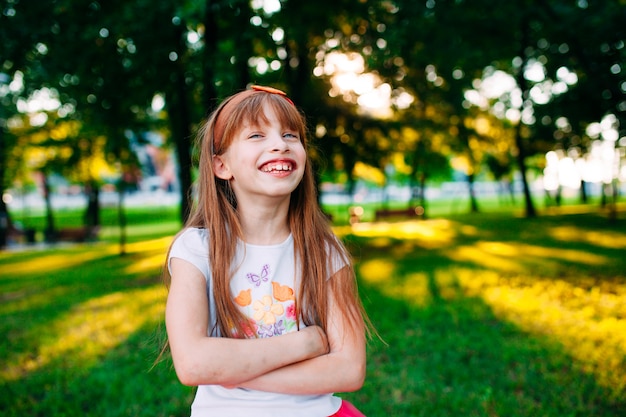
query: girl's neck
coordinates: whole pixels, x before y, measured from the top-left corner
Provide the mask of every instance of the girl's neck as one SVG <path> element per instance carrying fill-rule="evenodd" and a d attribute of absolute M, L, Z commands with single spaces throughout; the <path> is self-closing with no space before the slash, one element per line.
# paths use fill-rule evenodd
<path fill-rule="evenodd" d="M 260 205 L 239 207 L 238 209 L 243 235 L 244 242 L 257 245 L 270 245 L 284 242 L 289 235 L 290 231 L 287 219 L 288 209 L 288 199 L 287 204 L 283 204 L 276 206 L 264 206 Z"/>

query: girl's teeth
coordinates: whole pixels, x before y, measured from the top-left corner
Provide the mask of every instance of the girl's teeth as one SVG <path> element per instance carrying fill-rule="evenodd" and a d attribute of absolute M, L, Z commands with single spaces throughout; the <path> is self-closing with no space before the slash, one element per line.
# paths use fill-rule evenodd
<path fill-rule="evenodd" d="M 292 167 L 288 164 L 274 164 L 272 165 L 266 166 L 264 170 L 265 172 L 278 171 L 290 171 Z"/>

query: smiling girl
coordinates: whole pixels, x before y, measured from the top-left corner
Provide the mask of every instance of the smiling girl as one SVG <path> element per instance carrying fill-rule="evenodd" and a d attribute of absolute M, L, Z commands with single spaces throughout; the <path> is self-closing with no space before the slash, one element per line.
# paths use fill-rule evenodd
<path fill-rule="evenodd" d="M 191 416 L 293 417 L 362 416 L 353 406 L 332 393 L 358 390 L 362 386 L 365 375 L 367 319 L 358 296 L 353 268 L 347 251 L 333 233 L 317 202 L 313 173 L 307 154 L 306 128 L 303 116 L 283 92 L 269 87 L 253 86 L 224 100 L 198 133 L 200 153 L 197 203 L 185 227 L 176 237 L 168 253 L 169 289 L 166 311 L 167 332 L 176 373 L 183 384 L 198 387 L 191 409 Z"/>

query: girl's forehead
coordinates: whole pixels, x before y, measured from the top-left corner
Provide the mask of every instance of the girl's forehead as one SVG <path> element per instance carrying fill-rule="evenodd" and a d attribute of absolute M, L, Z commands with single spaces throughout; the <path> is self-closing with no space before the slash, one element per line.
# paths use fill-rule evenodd
<path fill-rule="evenodd" d="M 265 103 L 264 105 L 257 109 L 257 111 L 250 112 L 246 114 L 242 121 L 242 127 L 264 127 L 273 124 L 278 124 L 284 127 L 296 128 L 292 120 L 284 114 L 281 114 L 275 107 Z"/>
<path fill-rule="evenodd" d="M 257 111 L 250 112 L 247 116 L 247 121 L 250 123 L 257 123 L 255 124 L 263 123 L 267 123 L 277 120 L 277 113 L 273 107 L 266 104 L 257 109 Z"/>

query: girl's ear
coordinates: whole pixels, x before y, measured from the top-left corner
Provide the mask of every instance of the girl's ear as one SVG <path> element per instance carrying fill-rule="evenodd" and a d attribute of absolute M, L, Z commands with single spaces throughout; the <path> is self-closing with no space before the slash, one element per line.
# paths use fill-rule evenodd
<path fill-rule="evenodd" d="M 228 166 L 224 161 L 221 156 L 215 155 L 211 158 L 213 158 L 213 169 L 214 175 L 221 179 L 226 180 L 230 180 L 233 176 Z"/>

